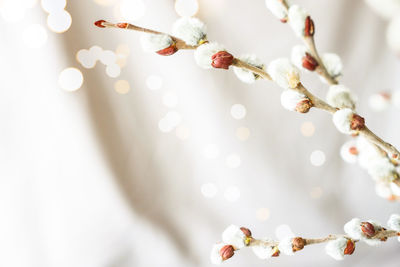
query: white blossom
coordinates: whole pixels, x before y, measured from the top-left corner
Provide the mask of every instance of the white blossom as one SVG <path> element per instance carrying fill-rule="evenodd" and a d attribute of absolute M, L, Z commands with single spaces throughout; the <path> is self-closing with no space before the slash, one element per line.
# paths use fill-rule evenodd
<path fill-rule="evenodd" d="M 230 226 L 226 228 L 222 234 L 222 240 L 224 243 L 232 245 L 235 249 L 240 249 L 246 246 L 245 239 L 246 241 L 246 237 L 242 230 L 238 227 L 234 225 L 230 225 Z"/>
<path fill-rule="evenodd" d="M 369 97 L 369 104 L 372 109 L 376 111 L 381 111 L 385 110 L 389 108 L 391 103 L 390 102 L 390 96 L 385 95 L 387 94 L 380 93 L 376 93 L 378 94 L 374 94 Z"/>
<path fill-rule="evenodd" d="M 396 214 L 392 214 L 389 219 L 387 223 L 388 227 L 392 230 L 394 230 L 400 232 L 400 215 Z"/>
<path fill-rule="evenodd" d="M 163 34 L 159 34 L 143 33 L 141 37 L 141 42 L 143 50 L 147 52 L 156 52 L 164 49 L 169 47 L 173 44 L 173 40 L 172 39 L 169 35 Z"/>
<path fill-rule="evenodd" d="M 376 160 L 378 160 L 383 157 L 382 156 L 375 146 L 371 144 L 368 140 L 361 136 L 360 135 L 357 139 L 357 146 L 359 153 L 358 157 L 358 161 L 361 167 L 368 169 L 372 162 Z"/>
<path fill-rule="evenodd" d="M 344 108 L 346 109 L 342 109 L 335 112 L 333 116 L 333 122 L 337 129 L 341 132 L 345 134 L 350 134 L 353 132 L 351 128 L 351 122 L 354 114 L 352 110 L 348 108 Z"/>
<path fill-rule="evenodd" d="M 250 71 L 237 67 L 233 67 L 234 72 L 238 78 L 240 80 L 245 83 L 251 84 L 255 82 L 259 76 L 256 74 Z M 239 58 L 239 59 L 251 65 L 260 69 L 264 69 L 264 65 L 261 60 L 254 55 L 244 55 L 240 57 Z"/>
<path fill-rule="evenodd" d="M 342 145 L 340 152 L 340 154 L 343 160 L 347 162 L 352 164 L 357 163 L 358 159 L 358 152 L 356 142 L 352 140 L 353 141 L 349 141 Z"/>
<path fill-rule="evenodd" d="M 304 34 L 305 28 L 305 23 L 306 19 L 309 15 L 307 11 L 303 8 L 297 5 L 293 5 L 289 8 L 288 17 L 288 21 L 295 33 L 298 37 L 303 37 L 305 33 Z"/>
<path fill-rule="evenodd" d="M 290 63 L 289 59 L 285 58 L 280 58 L 271 62 L 268 67 L 268 72 L 272 79 L 281 87 L 285 89 L 291 88 L 295 88 L 300 82 L 300 76 L 299 71 L 295 66 Z"/>
<path fill-rule="evenodd" d="M 297 45 L 292 48 L 291 56 L 291 60 L 294 65 L 298 68 L 300 69 L 304 69 L 308 71 L 307 69 L 303 68 L 303 59 L 308 51 L 308 49 L 303 45 Z"/>
<path fill-rule="evenodd" d="M 361 229 L 361 220 L 357 218 L 353 218 L 351 221 L 347 222 L 344 226 L 344 230 L 347 235 L 351 238 L 356 240 L 360 240 L 364 238 L 363 233 Z"/>
<path fill-rule="evenodd" d="M 250 247 L 252 248 L 252 250 L 257 257 L 264 260 L 265 259 L 271 258 L 272 256 L 276 251 L 273 247 L 269 245 L 265 245 L 264 243 Z M 265 239 L 264 240 L 264 241 L 268 242 L 271 240 Z"/>
<path fill-rule="evenodd" d="M 327 102 L 332 106 L 339 108 L 347 108 L 354 109 L 355 107 L 355 98 L 354 96 L 348 88 L 342 85 L 331 85 L 327 94 Z"/>
<path fill-rule="evenodd" d="M 395 179 L 396 175 L 396 170 L 395 166 L 391 163 L 389 159 L 385 157 L 380 157 L 382 158 L 377 158 L 369 162 L 368 173 L 371 175 L 374 180 L 379 181 L 392 181 Z"/>
<path fill-rule="evenodd" d="M 400 54 L 400 33 L 399 35 L 400 29 L 400 12 L 399 12 L 397 17 L 393 18 L 388 26 L 386 33 L 386 39 L 389 46 L 392 50 L 398 54 L 399 52 Z"/>
<path fill-rule="evenodd" d="M 337 54 L 333 53 L 324 53 L 321 57 L 322 62 L 330 75 L 331 76 L 335 78 L 341 75 L 343 70 L 343 65 L 341 59 Z"/>
<path fill-rule="evenodd" d="M 308 100 L 307 96 L 306 96 L 303 94 L 298 92 L 291 89 L 287 89 L 281 93 L 281 103 L 284 108 L 291 111 L 296 111 L 296 110 L 298 103 L 299 103 L 304 100 Z"/>
<path fill-rule="evenodd" d="M 279 19 L 282 20 L 286 19 L 288 15 L 288 12 L 281 0 L 265 0 L 266 5 L 267 7 L 271 12 L 274 15 Z M 289 4 L 287 0 L 286 2 Z"/>
<path fill-rule="evenodd" d="M 365 0 L 368 5 L 377 12 L 377 13 L 385 18 L 390 18 L 400 13 L 400 1 L 398 0 Z"/>
<path fill-rule="evenodd" d="M 212 67 L 212 56 L 217 53 L 221 51 L 226 51 L 223 46 L 215 42 L 212 42 L 201 45 L 196 49 L 194 54 L 196 63 L 201 67 L 207 69 L 211 69 Z"/>
<path fill-rule="evenodd" d="M 227 244 L 221 243 L 217 243 L 216 245 L 215 243 L 211 251 L 210 258 L 212 263 L 215 264 L 219 265 L 220 264 L 224 261 L 223 260 L 220 254 L 220 252 L 221 248 L 225 246 Z"/>
<path fill-rule="evenodd" d="M 198 45 L 203 41 L 205 40 L 206 36 L 206 30 L 207 32 L 206 26 L 203 22 L 196 18 L 184 17 L 179 19 L 174 23 L 172 33 L 177 37 L 183 40 L 186 44 L 194 46 Z"/>
<path fill-rule="evenodd" d="M 287 255 L 294 255 L 293 249 L 293 245 L 292 242 L 293 238 L 286 238 L 281 240 L 280 241 L 278 247 L 279 250 L 283 253 Z"/>
<path fill-rule="evenodd" d="M 347 246 L 348 239 L 343 237 L 340 237 L 340 238 L 328 242 L 325 248 L 326 253 L 330 256 L 336 260 L 343 260 L 345 255 L 344 252 Z"/>
<path fill-rule="evenodd" d="M 375 188 L 376 194 L 381 197 L 386 199 L 390 198 L 393 194 L 389 183 L 385 182 L 377 182 Z"/>

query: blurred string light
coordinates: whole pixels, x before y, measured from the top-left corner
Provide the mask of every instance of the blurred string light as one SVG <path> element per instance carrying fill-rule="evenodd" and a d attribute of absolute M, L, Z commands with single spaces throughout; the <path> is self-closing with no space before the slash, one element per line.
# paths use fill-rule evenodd
<path fill-rule="evenodd" d="M 3 0 L 1 1 L 0 2 L 0 13 L 2 18 L 7 22 L 14 23 L 19 21 L 23 19 L 25 15 L 26 11 L 26 9 L 31 8 L 35 6 L 37 2 L 37 0 Z"/>
<path fill-rule="evenodd" d="M 215 197 L 218 191 L 218 189 L 214 183 L 206 183 L 201 186 L 201 191 L 202 195 L 206 198 L 211 198 Z"/>
<path fill-rule="evenodd" d="M 312 152 L 310 156 L 310 161 L 313 166 L 321 166 L 325 163 L 326 157 L 324 152 L 319 150 L 316 150 Z"/>
<path fill-rule="evenodd" d="M 250 130 L 246 127 L 239 127 L 236 131 L 236 137 L 241 141 L 245 141 L 249 139 L 250 135 Z"/>
<path fill-rule="evenodd" d="M 114 51 L 108 50 L 104 50 L 98 46 L 93 46 L 89 49 L 82 49 L 77 52 L 76 57 L 77 61 L 85 68 L 89 69 L 95 67 L 97 60 L 104 64 L 106 68 L 105 72 L 109 77 L 114 78 L 118 77 L 121 73 L 121 66 L 117 62 L 117 55 Z"/>
<path fill-rule="evenodd" d="M 198 1 L 196 0 L 175 0 L 175 9 L 178 15 L 184 17 L 188 17 L 195 16 L 198 11 L 199 7 Z"/>
<path fill-rule="evenodd" d="M 61 88 L 67 91 L 75 91 L 82 87 L 83 81 L 83 76 L 80 70 L 75 68 L 66 68 L 60 73 L 59 77 L 58 82 Z"/>
<path fill-rule="evenodd" d="M 243 105 L 239 104 L 234 104 L 231 108 L 231 116 L 235 119 L 239 120 L 244 118 L 245 117 L 247 112 L 245 107 Z"/>
<path fill-rule="evenodd" d="M 270 212 L 268 208 L 261 208 L 256 211 L 256 217 L 259 221 L 264 222 L 268 220 L 270 216 Z"/>
<path fill-rule="evenodd" d="M 300 130 L 301 130 L 302 135 L 306 137 L 310 137 L 314 135 L 315 131 L 315 127 L 313 123 L 311 122 L 304 122 L 301 126 Z"/>
<path fill-rule="evenodd" d="M 46 44 L 47 38 L 48 38 L 47 33 L 43 26 L 39 24 L 33 24 L 29 25 L 23 30 L 22 35 L 22 39 L 24 43 L 27 47 L 33 48 L 37 48 L 41 47 Z"/>
<path fill-rule="evenodd" d="M 124 80 L 119 80 L 115 82 L 114 87 L 115 91 L 120 94 L 127 94 L 130 90 L 130 85 L 128 81 Z"/>
<path fill-rule="evenodd" d="M 48 28 L 54 32 L 58 33 L 62 33 L 67 31 L 70 27 L 72 23 L 72 18 L 68 11 L 64 10 L 67 4 L 67 0 L 41 0 L 41 4 L 43 9 L 48 13 L 49 13 L 47 20 L 47 22 Z"/>

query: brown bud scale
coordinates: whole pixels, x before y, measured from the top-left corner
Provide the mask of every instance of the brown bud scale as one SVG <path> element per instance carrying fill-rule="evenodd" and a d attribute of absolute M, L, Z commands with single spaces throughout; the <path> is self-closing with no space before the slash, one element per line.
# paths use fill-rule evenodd
<path fill-rule="evenodd" d="M 353 130 L 361 130 L 365 128 L 365 119 L 362 117 L 356 114 L 354 114 L 352 118 L 350 128 Z"/>
<path fill-rule="evenodd" d="M 350 147 L 349 149 L 349 153 L 353 155 L 358 155 L 358 153 L 359 153 L 357 148 L 355 147 Z"/>
<path fill-rule="evenodd" d="M 352 255 L 355 249 L 355 242 L 353 240 L 349 239 L 347 242 L 347 245 L 344 251 L 344 254 L 347 255 Z"/>
<path fill-rule="evenodd" d="M 305 21 L 305 31 L 304 33 L 306 37 L 311 37 L 313 36 L 315 32 L 314 23 L 310 16 L 308 16 Z"/>
<path fill-rule="evenodd" d="M 231 66 L 233 62 L 234 58 L 231 54 L 225 51 L 220 51 L 218 52 L 212 56 L 212 63 L 211 65 L 215 68 L 229 69 L 229 66 Z"/>
<path fill-rule="evenodd" d="M 247 228 L 243 227 L 240 228 L 240 229 L 244 234 L 246 237 L 251 237 L 252 235 L 251 231 Z"/>
<path fill-rule="evenodd" d="M 313 105 L 310 99 L 305 99 L 303 100 L 298 103 L 297 103 L 296 107 L 296 111 L 300 113 L 305 113 L 309 112 L 309 111 L 312 107 Z"/>
<path fill-rule="evenodd" d="M 293 252 L 299 251 L 303 249 L 306 244 L 306 240 L 300 237 L 297 237 L 293 238 L 292 242 L 292 246 Z"/>
<path fill-rule="evenodd" d="M 103 22 L 107 22 L 104 20 L 99 20 L 95 22 L 94 25 L 101 28 L 105 28 L 105 25 L 104 27 Z"/>
<path fill-rule="evenodd" d="M 317 61 L 310 53 L 306 52 L 306 54 L 302 59 L 302 66 L 306 69 L 310 71 L 315 71 L 315 70 L 318 66 L 319 65 Z"/>
<path fill-rule="evenodd" d="M 219 254 L 220 252 L 220 255 L 224 261 L 230 258 L 234 255 L 234 249 L 232 245 L 225 245 L 225 246 L 221 248 Z"/>
<path fill-rule="evenodd" d="M 164 49 L 157 51 L 156 53 L 163 56 L 169 56 L 175 54 L 178 50 L 175 44 L 175 43 L 170 46 Z"/>
<path fill-rule="evenodd" d="M 368 237 L 372 237 L 374 236 L 376 231 L 375 232 L 375 228 L 372 223 L 366 222 L 362 222 L 361 225 L 361 229 L 364 234 Z"/>

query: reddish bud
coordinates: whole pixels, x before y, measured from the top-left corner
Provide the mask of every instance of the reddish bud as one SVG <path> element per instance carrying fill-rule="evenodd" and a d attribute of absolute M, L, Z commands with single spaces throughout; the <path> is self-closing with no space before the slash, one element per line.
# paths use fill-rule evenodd
<path fill-rule="evenodd" d="M 365 119 L 362 117 L 356 114 L 354 114 L 351 123 L 350 128 L 353 130 L 361 130 L 365 128 Z"/>
<path fill-rule="evenodd" d="M 312 55 L 307 52 L 306 51 L 306 55 L 302 58 L 302 66 L 306 69 L 310 71 L 314 71 L 318 66 L 319 65 L 317 61 Z"/>
<path fill-rule="evenodd" d="M 311 37 L 313 36 L 315 31 L 314 27 L 314 23 L 310 16 L 308 16 L 305 21 L 305 32 L 304 32 L 306 37 Z"/>
<path fill-rule="evenodd" d="M 347 242 L 347 245 L 344 251 L 344 254 L 347 255 L 352 255 L 355 249 L 355 242 L 353 240 L 349 239 Z"/>
<path fill-rule="evenodd" d="M 234 58 L 231 54 L 225 51 L 219 51 L 219 52 L 213 55 L 212 58 L 212 63 L 211 65 L 215 68 L 229 69 L 229 66 L 231 66 L 233 62 Z"/>
<path fill-rule="evenodd" d="M 361 225 L 361 229 L 364 234 L 368 237 L 373 237 L 375 234 L 375 228 L 372 223 L 366 222 L 362 222 Z"/>
<path fill-rule="evenodd" d="M 283 23 L 287 23 L 288 19 L 287 18 L 283 18 L 279 20 Z"/>
<path fill-rule="evenodd" d="M 251 237 L 252 235 L 251 231 L 247 228 L 243 227 L 241 227 L 240 230 L 244 233 L 246 237 Z"/>
<path fill-rule="evenodd" d="M 305 99 L 303 100 L 298 103 L 297 103 L 296 107 L 296 111 L 300 113 L 306 113 L 311 109 L 313 105 L 310 99 Z"/>
<path fill-rule="evenodd" d="M 293 237 L 292 244 L 293 252 L 299 251 L 303 249 L 306 244 L 306 240 L 300 237 L 295 237 L 294 239 Z"/>
<path fill-rule="evenodd" d="M 172 45 L 164 49 L 157 51 L 156 53 L 163 56 L 168 56 L 172 55 L 178 51 L 178 50 L 175 44 L 172 44 Z"/>
<path fill-rule="evenodd" d="M 221 248 L 219 254 L 220 252 L 220 255 L 224 261 L 230 258 L 234 255 L 234 249 L 232 245 L 225 245 L 225 246 Z"/>
<path fill-rule="evenodd" d="M 274 257 L 278 257 L 280 255 L 280 251 L 279 251 L 278 247 L 274 246 L 276 247 L 273 247 L 273 251 L 274 253 L 270 256 Z"/>
<path fill-rule="evenodd" d="M 349 149 L 349 153 L 353 155 L 358 155 L 359 152 L 358 151 L 356 147 L 350 147 Z"/>
<path fill-rule="evenodd" d="M 387 92 L 383 92 L 379 93 L 381 96 L 387 100 L 390 100 L 391 98 L 391 94 Z"/>
<path fill-rule="evenodd" d="M 105 28 L 106 27 L 102 24 L 107 21 L 104 20 L 99 20 L 95 22 L 94 25 L 101 28 Z"/>
<path fill-rule="evenodd" d="M 126 29 L 127 27 L 128 29 L 129 24 L 127 23 L 117 23 L 117 27 Z"/>

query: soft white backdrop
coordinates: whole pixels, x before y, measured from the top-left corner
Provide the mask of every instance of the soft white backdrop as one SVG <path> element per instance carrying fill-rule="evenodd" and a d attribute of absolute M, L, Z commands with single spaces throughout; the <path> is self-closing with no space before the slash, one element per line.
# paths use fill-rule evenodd
<path fill-rule="evenodd" d="M 385 223 L 391 213 L 400 212 L 398 204 L 388 202 L 375 195 L 373 182 L 361 168 L 343 163 L 339 155 L 340 145 L 349 138 L 339 134 L 331 123 L 329 115 L 316 110 L 304 115 L 288 112 L 281 107 L 279 101 L 280 89 L 272 83 L 260 81 L 250 86 L 239 82 L 231 71 L 199 69 L 195 64 L 191 50 L 180 52 L 169 58 L 142 52 L 138 33 L 95 28 L 92 22 L 103 18 L 115 21 L 115 2 L 105 7 L 91 0 L 69 0 L 66 9 L 72 15 L 72 26 L 64 33 L 54 33 L 46 27 L 46 12 L 37 4 L 26 10 L 24 17 L 14 22 L 0 18 L 0 265 L 10 267 L 45 267 L 210 266 L 209 254 L 212 243 L 219 241 L 222 230 L 231 223 L 249 227 L 257 237 L 275 237 L 275 228 L 287 223 L 296 234 L 313 237 L 342 232 L 342 225 L 353 217 L 372 218 Z M 364 115 L 370 128 L 395 145 L 400 146 L 399 110 L 378 113 L 370 111 L 367 104 L 369 95 L 383 89 L 398 89 L 400 64 L 386 46 L 384 38 L 386 22 L 381 19 L 360 0 L 296 0 L 310 11 L 316 23 L 316 39 L 320 51 L 339 53 L 345 65 L 343 83 L 359 94 L 359 112 Z M 291 47 L 299 42 L 287 25 L 282 24 L 269 13 L 263 1 L 223 0 L 201 0 L 197 16 L 208 25 L 209 39 L 221 42 L 234 54 L 255 53 L 266 62 L 289 54 Z M 291 257 L 284 255 L 267 263 L 257 259 L 250 250 L 243 250 L 225 264 L 229 266 L 337 266 L 398 266 L 400 243 L 391 240 L 380 247 L 372 248 L 360 243 L 354 255 L 343 262 L 336 262 L 323 252 L 323 246 L 313 246 Z M 85 69 L 76 59 L 77 51 L 96 45 L 113 52 L 120 44 L 128 44 L 130 53 L 118 79 L 109 77 L 100 62 L 94 69 Z M 143 0 L 145 13 L 134 23 L 167 32 L 178 17 L 172 0 Z M 58 82 L 59 73 L 68 66 L 82 70 L 84 84 L 79 90 L 72 92 L 62 90 Z M 47 40 L 38 48 L 31 48 L 24 39 L 23 32 L 30 24 L 41 24 L 47 33 Z M 167 133 L 160 131 L 159 122 L 169 111 L 176 111 L 182 118 L 179 128 Z M 328 87 L 311 74 L 305 74 L 303 83 L 317 94 L 323 97 Z M 310 164 L 311 152 L 321 150 L 327 159 L 321 167 Z M 245 106 L 247 114 L 239 121 L 231 116 L 231 108 L 235 103 Z M 128 80 L 131 89 L 126 95 L 114 91 L 114 83 L 120 79 Z M 304 136 L 300 129 L 304 122 L 312 123 L 316 132 L 310 137 Z M 163 82 L 158 90 L 149 90 L 149 78 L 152 74 Z M 245 142 L 238 139 L 236 132 L 240 126 L 250 130 L 250 136 Z M 166 93 L 179 101 L 166 106 L 163 100 Z M 210 155 L 210 145 L 216 150 Z"/>

